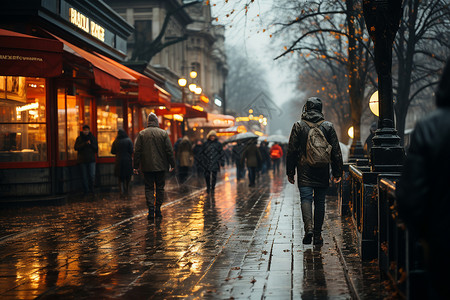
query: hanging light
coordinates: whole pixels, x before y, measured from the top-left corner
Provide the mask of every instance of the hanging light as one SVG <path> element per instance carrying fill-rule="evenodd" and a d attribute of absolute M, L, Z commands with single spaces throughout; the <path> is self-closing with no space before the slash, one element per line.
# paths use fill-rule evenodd
<path fill-rule="evenodd" d="M 378 91 L 375 91 L 370 98 L 369 103 L 369 107 L 372 113 L 378 117 L 379 115 L 379 98 Z"/>
<path fill-rule="evenodd" d="M 198 74 L 197 73 L 195 70 L 192 70 L 189 75 L 190 75 L 190 77 L 194 79 L 195 78 L 196 78 Z"/>
<path fill-rule="evenodd" d="M 195 92 L 195 91 L 197 87 L 195 83 L 191 83 L 193 84 L 189 84 L 189 89 L 191 92 Z"/>
<path fill-rule="evenodd" d="M 186 86 L 187 82 L 188 81 L 184 78 L 180 78 L 179 80 L 178 78 L 178 82 L 179 86 L 184 87 Z"/>
<path fill-rule="evenodd" d="M 202 92 L 202 88 L 198 86 L 197 86 L 195 90 L 195 94 L 200 95 Z"/>

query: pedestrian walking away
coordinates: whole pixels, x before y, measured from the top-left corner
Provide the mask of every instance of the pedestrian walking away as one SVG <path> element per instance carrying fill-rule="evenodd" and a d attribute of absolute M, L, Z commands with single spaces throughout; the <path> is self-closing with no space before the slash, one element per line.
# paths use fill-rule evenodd
<path fill-rule="evenodd" d="M 300 120 L 294 124 L 291 131 L 287 153 L 286 173 L 289 181 L 292 184 L 296 183 L 294 177 L 297 170 L 297 181 L 300 192 L 302 217 L 304 225 L 305 235 L 303 239 L 303 244 L 309 244 L 313 241 L 314 245 L 321 245 L 323 241 L 321 234 L 325 211 L 325 198 L 329 182 L 329 169 L 331 165 L 334 182 L 338 183 L 341 179 L 343 171 L 343 165 L 342 156 L 337 135 L 332 123 L 324 120 L 322 112 L 322 102 L 320 98 L 312 97 L 307 100 Z M 314 201 L 314 215 L 313 217 L 312 205 Z"/>
<path fill-rule="evenodd" d="M 179 172 L 179 181 L 182 185 L 185 182 L 188 176 L 190 168 L 193 166 L 194 160 L 192 146 L 192 144 L 187 136 L 184 136 L 180 142 L 178 146 L 176 154 L 179 168 L 178 172 Z"/>
<path fill-rule="evenodd" d="M 77 161 L 79 165 L 81 173 L 84 193 L 86 196 L 90 193 L 94 196 L 95 173 L 96 165 L 96 153 L 98 153 L 98 145 L 97 140 L 93 134 L 92 134 L 88 125 L 84 125 L 80 134 L 77 138 L 75 142 L 74 149 L 78 152 L 77 157 Z"/>
<path fill-rule="evenodd" d="M 256 144 L 258 142 L 255 140 L 251 140 L 253 141 L 249 141 L 247 146 L 244 151 L 241 158 L 241 164 L 244 164 L 246 160 L 246 163 L 248 171 L 249 183 L 249 187 L 254 187 L 255 185 L 255 179 L 257 170 L 261 164 L 262 160 L 262 158 L 258 148 Z"/>
<path fill-rule="evenodd" d="M 244 165 L 241 160 L 243 151 L 244 151 L 245 146 L 242 142 L 238 142 L 232 149 L 232 159 L 233 161 L 236 165 L 236 176 L 237 180 L 243 179 L 245 176 L 245 169 Z"/>
<path fill-rule="evenodd" d="M 272 160 L 274 174 L 278 174 L 280 171 L 280 165 L 281 159 L 283 155 L 283 151 L 281 147 L 278 143 L 276 143 L 271 147 L 270 152 L 270 156 Z"/>
<path fill-rule="evenodd" d="M 129 193 L 129 185 L 133 172 L 132 162 L 133 148 L 133 143 L 126 133 L 123 129 L 119 129 L 117 136 L 112 145 L 111 149 L 111 153 L 116 155 L 115 168 L 114 172 L 116 177 L 118 177 L 119 192 L 121 196 L 123 195 L 127 196 Z"/>
<path fill-rule="evenodd" d="M 206 185 L 206 189 L 207 193 L 214 193 L 217 177 L 217 172 L 221 169 L 219 168 L 224 166 L 224 154 L 222 145 L 217 139 L 217 133 L 213 130 L 207 134 L 207 140 L 204 144 L 202 150 L 202 166 L 203 166 Z"/>
<path fill-rule="evenodd" d="M 148 117 L 147 128 L 139 132 L 136 141 L 134 159 L 134 173 L 138 174 L 140 169 L 144 175 L 146 201 L 149 211 L 148 218 L 151 220 L 155 218 L 162 218 L 161 207 L 164 201 L 165 173 L 169 170 L 171 173 L 175 167 L 175 160 L 173 150 L 168 133 L 159 127 L 158 119 L 155 113 L 150 113 Z"/>
<path fill-rule="evenodd" d="M 261 142 L 261 143 L 259 147 L 260 153 L 262 158 L 261 171 L 262 174 L 266 174 L 269 169 L 271 164 L 271 160 L 270 153 L 268 146 L 268 142 L 266 141 Z"/>
<path fill-rule="evenodd" d="M 450 251 L 450 190 L 448 186 L 450 179 L 450 157 L 449 153 L 450 145 L 450 60 L 448 60 L 435 96 L 437 109 L 426 117 L 417 123 L 411 137 L 411 141 L 402 176 L 396 189 L 399 216 L 406 224 L 412 237 L 416 237 L 422 246 L 428 275 L 428 282 L 423 284 L 430 286 L 425 297 L 429 299 L 448 299 L 450 292 L 448 269 L 450 269 L 450 259 L 448 255 Z"/>
<path fill-rule="evenodd" d="M 202 160 L 202 150 L 203 144 L 201 140 L 198 140 L 193 148 L 194 162 L 195 173 L 197 177 L 201 177 L 203 175 L 204 171 L 201 160 Z"/>

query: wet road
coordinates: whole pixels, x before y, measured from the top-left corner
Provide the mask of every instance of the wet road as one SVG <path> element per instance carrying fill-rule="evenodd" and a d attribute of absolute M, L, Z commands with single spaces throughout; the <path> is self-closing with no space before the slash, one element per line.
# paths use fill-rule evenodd
<path fill-rule="evenodd" d="M 249 299 L 351 299 L 350 292 L 333 238 L 337 234 L 332 222 L 328 219 L 324 229 L 324 245 L 320 247 L 302 246 L 303 231 L 299 202 L 298 189 L 281 178 L 260 177 L 256 188 L 248 188 L 246 181 L 236 182 L 233 171 L 227 169 L 216 189 L 215 197 L 207 195 L 204 190 L 195 189 L 193 180 L 179 193 L 180 188 L 170 187 L 163 211 L 164 219 L 160 222 L 148 222 L 142 185 L 135 187 L 131 199 L 122 199 L 110 193 L 94 201 L 75 199 L 63 205 L 3 209 L 0 213 L 1 220 L 0 243 L 0 298 L 5 299 L 99 299 L 169 299 L 174 298 Z"/>

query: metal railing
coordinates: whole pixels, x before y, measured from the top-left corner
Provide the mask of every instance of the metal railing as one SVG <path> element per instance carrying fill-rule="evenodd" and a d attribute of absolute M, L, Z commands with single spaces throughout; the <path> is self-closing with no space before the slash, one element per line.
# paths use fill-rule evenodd
<path fill-rule="evenodd" d="M 395 183 L 399 176 L 385 175 L 380 175 L 378 182 L 378 221 L 379 225 L 378 234 L 378 248 L 379 266 L 380 270 L 386 274 L 396 288 L 399 296 L 405 299 L 427 299 L 427 292 L 424 283 L 426 282 L 423 264 L 423 259 L 422 250 L 417 240 L 398 217 L 397 205 L 395 192 L 396 188 Z"/>

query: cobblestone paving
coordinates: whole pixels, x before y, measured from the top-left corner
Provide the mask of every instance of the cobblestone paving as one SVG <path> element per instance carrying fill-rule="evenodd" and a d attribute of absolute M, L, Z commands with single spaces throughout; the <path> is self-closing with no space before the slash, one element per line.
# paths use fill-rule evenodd
<path fill-rule="evenodd" d="M 320 247 L 302 246 L 303 231 L 297 186 L 288 184 L 283 178 L 260 177 L 256 188 L 248 188 L 246 181 L 236 182 L 233 171 L 227 170 L 223 174 L 214 196 L 207 195 L 203 189 L 197 189 L 195 181 L 188 182 L 189 186 L 179 188 L 174 184 L 169 186 L 161 222 L 148 222 L 142 185 L 135 187 L 133 197 L 122 199 L 113 194 L 104 194 L 96 200 L 74 198 L 65 204 L 34 207 L 12 207 L 0 211 L 1 222 L 0 239 L 0 299 L 147 299 L 201 298 L 220 299 L 350 299 L 351 295 L 333 238 L 337 233 L 339 219 L 331 213 L 324 227 L 324 245 Z M 328 204 L 330 210 L 336 207 Z"/>

